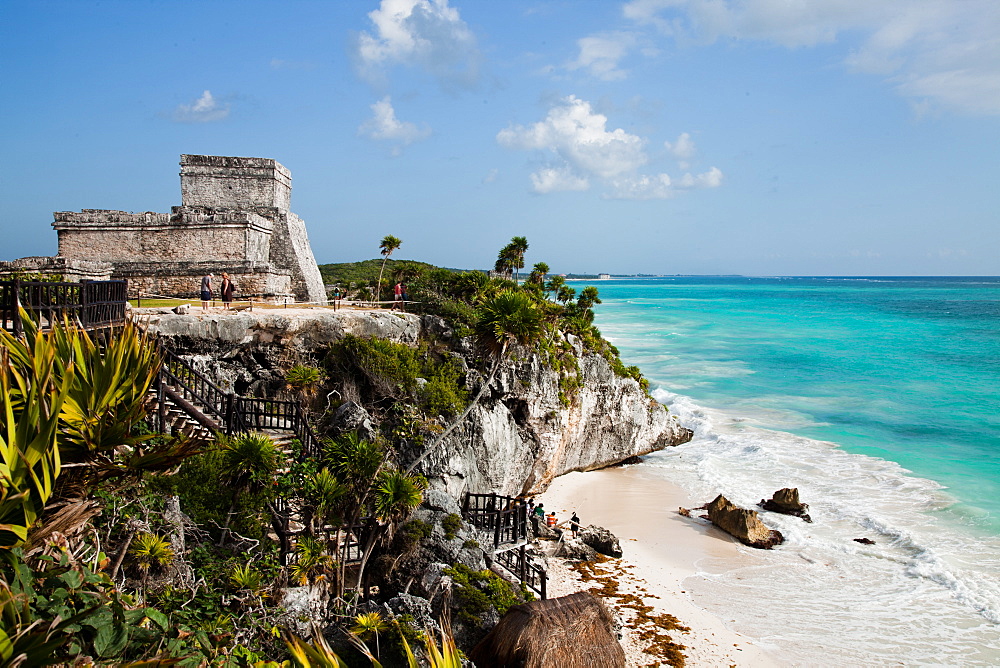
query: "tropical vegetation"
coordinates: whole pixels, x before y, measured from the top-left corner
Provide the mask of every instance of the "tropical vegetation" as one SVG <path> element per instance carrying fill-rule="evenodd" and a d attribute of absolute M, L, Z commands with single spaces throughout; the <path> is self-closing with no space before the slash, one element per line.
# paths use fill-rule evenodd
<path fill-rule="evenodd" d="M 427 481 L 416 472 L 468 418 L 504 367 L 535 351 L 558 373 L 561 400 L 570 405 L 582 381 L 578 360 L 581 350 L 603 355 L 618 374 L 644 382 L 636 367 L 625 367 L 594 325 L 594 308 L 601 303 L 596 287 L 575 290 L 540 261 L 523 276 L 528 240 L 516 236 L 499 253 L 495 272 L 457 271 L 389 259 L 402 242 L 388 234 L 380 245 L 382 259 L 357 286 L 377 296 L 384 279 L 408 281 L 410 295 L 426 313 L 441 316 L 444 327 L 410 346 L 348 334 L 314 358 L 280 359 L 281 370 L 252 385 L 262 399 L 291 398 L 303 409 L 321 435 L 318 451 L 256 431 L 200 437 L 156 433 L 150 429 L 151 391 L 162 361 L 156 344 L 130 324 L 99 340 L 67 323 L 42 332 L 25 313 L 23 338 L 0 332 L 0 666 L 92 662 L 103 666 L 145 661 L 186 666 L 268 665 L 287 658 L 302 665 L 417 665 L 413 650 L 434 666 L 460 665 L 460 654 L 448 632 L 438 638 L 404 616 L 387 619 L 366 604 L 373 597 L 384 599 L 403 588 L 401 565 L 436 534 L 469 550 L 481 549 L 458 515 L 440 513 L 437 526 L 412 516 L 426 494 Z M 448 571 L 456 585 L 456 625 L 475 623 L 489 607 L 501 611 L 530 597 L 491 573 L 455 564 Z M 329 601 L 320 624 L 342 630 L 329 644 L 320 632 L 305 641 L 288 630 L 296 623 L 277 602 L 278 593 L 289 586 L 324 592 Z M 360 404 L 372 421 L 347 431 L 334 429 L 334 414 Z"/>

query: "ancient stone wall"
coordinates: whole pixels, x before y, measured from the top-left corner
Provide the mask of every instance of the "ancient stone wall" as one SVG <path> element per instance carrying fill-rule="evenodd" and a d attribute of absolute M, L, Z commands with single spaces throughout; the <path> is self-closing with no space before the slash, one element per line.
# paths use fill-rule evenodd
<path fill-rule="evenodd" d="M 0 262 L 0 274 L 21 272 L 38 273 L 53 275 L 60 275 L 65 282 L 97 281 L 111 280 L 113 266 L 107 262 L 78 260 L 72 260 L 62 257 L 35 256 Z"/>
<path fill-rule="evenodd" d="M 268 265 L 262 266 L 245 263 L 206 262 L 176 263 L 168 268 L 146 263 L 123 263 L 117 266 L 113 277 L 129 279 L 129 298 L 152 295 L 177 297 L 189 299 L 199 299 L 201 277 L 208 273 L 213 273 L 213 297 L 220 300 L 221 273 L 228 272 L 236 287 L 235 300 L 241 300 L 251 297 L 258 300 L 277 301 L 294 298 L 289 275 Z"/>
<path fill-rule="evenodd" d="M 291 176 L 289 170 L 272 159 L 193 155 L 181 155 L 181 185 L 183 205 L 246 210 L 252 210 L 258 207 L 265 207 L 290 210 Z"/>
<path fill-rule="evenodd" d="M 56 212 L 53 225 L 59 233 L 59 256 L 71 258 L 84 258 L 115 263 L 126 262 L 157 262 L 213 260 L 268 262 L 272 222 L 252 212 L 231 212 L 209 213 L 196 209 L 190 210 L 175 206 L 171 215 L 150 213 L 130 214 L 119 211 L 86 210 L 82 213 Z"/>
<path fill-rule="evenodd" d="M 291 272 L 292 288 L 295 293 L 309 295 L 308 301 L 325 302 L 326 293 L 307 235 L 304 221 L 293 213 L 287 212 L 274 219 L 275 231 L 271 241 L 271 261 L 280 266 L 288 268 Z"/>
<path fill-rule="evenodd" d="M 80 212 L 55 212 L 53 226 L 59 235 L 59 255 L 73 260 L 104 261 L 114 264 L 113 278 L 129 278 L 133 285 L 131 290 L 166 295 L 186 296 L 198 288 L 189 286 L 209 268 L 243 276 L 241 290 L 247 293 L 283 296 L 291 291 L 299 301 L 325 302 L 326 295 L 303 221 L 290 211 L 291 172 L 272 159 L 215 156 L 181 155 L 182 206 L 172 208 L 172 214 L 86 209 Z"/>

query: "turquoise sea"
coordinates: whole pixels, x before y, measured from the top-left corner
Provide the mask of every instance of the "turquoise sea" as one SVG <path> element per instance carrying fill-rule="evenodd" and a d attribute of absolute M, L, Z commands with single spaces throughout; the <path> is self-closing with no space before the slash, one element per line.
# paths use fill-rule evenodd
<path fill-rule="evenodd" d="M 795 665 L 832 665 L 832 660 L 862 665 L 1000 665 L 1000 278 L 823 278 L 676 277 L 595 282 L 604 303 L 597 308 L 596 325 L 620 350 L 625 363 L 638 365 L 650 380 L 652 393 L 697 434 L 691 443 L 650 456 L 641 466 L 710 500 L 719 492 L 748 507 L 782 487 L 799 487 L 803 502 L 810 503 L 814 524 L 767 513 L 765 521 L 786 534 L 787 544 L 769 553 L 746 549 L 741 568 L 706 563 L 697 582 L 689 583 L 693 599 L 776 651 L 777 655 Z M 732 610 L 759 609 L 762 600 L 770 605 L 767 614 L 739 615 Z M 876 541 L 873 547 L 852 541 L 862 536 Z"/>

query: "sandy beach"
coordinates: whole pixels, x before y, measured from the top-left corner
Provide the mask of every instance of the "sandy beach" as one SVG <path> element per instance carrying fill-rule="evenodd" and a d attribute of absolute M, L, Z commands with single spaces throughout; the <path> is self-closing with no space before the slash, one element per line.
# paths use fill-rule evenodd
<path fill-rule="evenodd" d="M 666 632 L 672 641 L 684 646 L 685 665 L 699 667 L 737 666 L 758 667 L 783 665 L 748 638 L 727 628 L 723 620 L 694 605 L 686 594 L 684 580 L 697 574 L 700 563 L 739 562 L 741 556 L 736 545 L 728 536 L 700 520 L 681 517 L 676 509 L 702 505 L 706 499 L 692 499 L 680 488 L 644 474 L 641 465 L 562 475 L 536 500 L 544 503 L 546 511 L 555 511 L 560 522 L 568 519 L 574 510 L 578 513 L 583 526 L 593 524 L 607 528 L 618 537 L 623 551 L 623 559 L 606 562 L 600 567 L 618 582 L 620 593 L 633 593 L 654 610 L 650 615 L 672 615 L 689 631 L 671 630 Z M 558 596 L 593 587 L 593 582 L 582 582 L 580 573 L 561 560 L 551 560 L 549 596 Z M 642 628 L 629 632 L 623 641 L 630 666 L 661 665 L 642 650 L 650 645 L 648 625 L 644 635 Z M 621 598 L 612 597 L 604 599 L 626 618 L 635 614 L 631 609 L 622 610 Z"/>

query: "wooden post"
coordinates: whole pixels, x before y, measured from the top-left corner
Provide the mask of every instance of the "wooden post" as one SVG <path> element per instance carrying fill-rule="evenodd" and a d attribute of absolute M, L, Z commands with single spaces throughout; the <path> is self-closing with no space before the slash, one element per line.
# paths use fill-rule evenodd
<path fill-rule="evenodd" d="M 15 278 L 13 285 L 13 332 L 15 337 L 19 338 L 23 338 L 23 328 L 20 313 L 21 307 L 20 296 L 21 282 L 20 278 Z"/>
<path fill-rule="evenodd" d="M 225 420 L 226 435 L 233 435 L 234 429 L 235 394 L 229 392 L 226 396 Z"/>
<path fill-rule="evenodd" d="M 521 578 L 521 582 L 525 582 L 528 571 L 528 558 L 525 552 L 525 547 L 523 544 L 521 547 L 521 567 L 517 570 L 519 570 L 518 577 Z"/>

